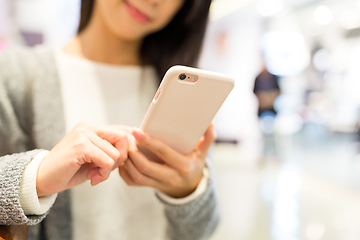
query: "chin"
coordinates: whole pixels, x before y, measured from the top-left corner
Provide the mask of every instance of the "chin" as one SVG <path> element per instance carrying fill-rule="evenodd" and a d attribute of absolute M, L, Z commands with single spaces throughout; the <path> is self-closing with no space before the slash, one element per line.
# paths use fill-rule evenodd
<path fill-rule="evenodd" d="M 115 30 L 116 37 L 117 36 L 122 39 L 130 41 L 140 41 L 148 35 L 150 33 L 142 31 L 139 29 L 130 24 L 128 26 L 124 27 L 118 27 L 116 32 Z M 131 27 L 132 26 L 134 27 Z"/>
<path fill-rule="evenodd" d="M 130 41 L 141 41 L 144 37 L 145 39 L 146 35 L 135 32 L 125 32 L 121 31 L 123 32 L 117 32 L 116 35 L 118 38 L 123 40 Z"/>

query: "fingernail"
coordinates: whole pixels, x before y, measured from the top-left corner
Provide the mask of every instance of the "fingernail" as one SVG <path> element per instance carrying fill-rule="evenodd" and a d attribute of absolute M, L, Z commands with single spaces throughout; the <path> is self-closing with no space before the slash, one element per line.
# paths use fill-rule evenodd
<path fill-rule="evenodd" d="M 91 181 L 91 186 L 95 186 L 99 183 L 97 181 L 95 182 L 96 181 Z"/>
<path fill-rule="evenodd" d="M 135 138 L 137 140 L 141 140 L 143 138 L 143 134 L 141 130 L 139 129 L 133 129 L 132 134 Z"/>
<path fill-rule="evenodd" d="M 135 141 L 134 136 L 129 134 L 128 136 L 127 134 L 127 143 L 130 144 L 134 142 Z"/>

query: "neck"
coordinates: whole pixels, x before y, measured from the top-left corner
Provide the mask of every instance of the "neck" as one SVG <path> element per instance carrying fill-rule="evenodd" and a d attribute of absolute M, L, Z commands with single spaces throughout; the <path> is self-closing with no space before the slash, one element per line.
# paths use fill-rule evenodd
<path fill-rule="evenodd" d="M 141 44 L 141 41 L 132 41 L 124 39 L 113 34 L 103 21 L 101 17 L 94 13 L 94 15 L 86 28 L 69 43 L 63 49 L 66 53 L 91 60 L 107 64 L 124 65 L 140 65 L 140 57 L 139 52 Z"/>

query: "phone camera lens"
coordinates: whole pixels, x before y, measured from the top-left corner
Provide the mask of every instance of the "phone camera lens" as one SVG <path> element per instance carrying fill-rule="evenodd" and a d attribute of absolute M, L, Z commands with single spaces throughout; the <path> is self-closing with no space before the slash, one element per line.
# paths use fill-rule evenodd
<path fill-rule="evenodd" d="M 185 74 L 181 74 L 179 77 L 180 80 L 182 80 L 186 79 L 186 75 Z"/>

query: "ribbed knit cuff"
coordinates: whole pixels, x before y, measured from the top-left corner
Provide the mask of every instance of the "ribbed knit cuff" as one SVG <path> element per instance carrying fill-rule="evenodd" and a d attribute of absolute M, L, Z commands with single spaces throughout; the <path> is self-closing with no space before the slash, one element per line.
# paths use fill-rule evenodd
<path fill-rule="evenodd" d="M 206 191 L 210 177 L 209 171 L 207 167 L 204 167 L 203 172 L 203 176 L 196 189 L 196 190 L 189 195 L 183 198 L 174 198 L 160 191 L 157 191 L 157 193 L 158 197 L 162 199 L 164 201 L 170 204 L 177 205 L 181 205 L 186 204 L 196 199 L 206 192 Z"/>
<path fill-rule="evenodd" d="M 30 163 L 26 167 L 21 181 L 20 188 L 20 192 L 19 197 L 21 206 L 23 210 L 26 215 L 41 215 L 47 212 L 51 207 L 56 200 L 57 194 L 54 194 L 38 198 L 36 188 L 37 173 L 40 165 L 42 161 L 49 152 L 45 150 L 36 155 Z"/>

